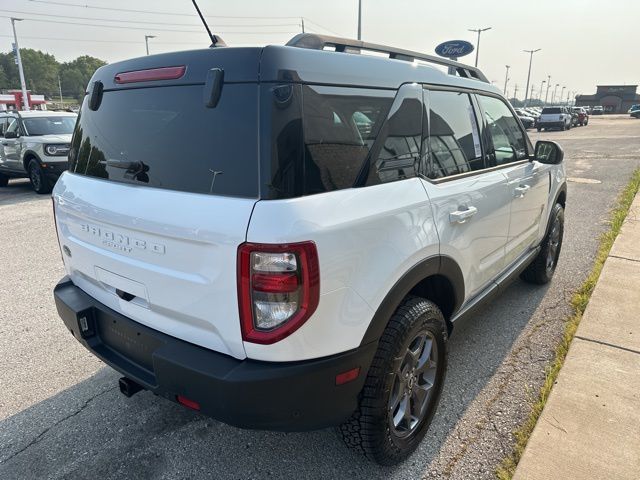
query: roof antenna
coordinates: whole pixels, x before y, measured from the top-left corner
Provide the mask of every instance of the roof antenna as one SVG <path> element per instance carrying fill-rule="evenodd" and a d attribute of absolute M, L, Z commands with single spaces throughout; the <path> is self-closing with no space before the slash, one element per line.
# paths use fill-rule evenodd
<path fill-rule="evenodd" d="M 212 34 L 210 29 L 195 0 L 191 0 L 210 38 L 212 43 L 210 47 L 226 46 L 226 43 L 219 36 Z"/>

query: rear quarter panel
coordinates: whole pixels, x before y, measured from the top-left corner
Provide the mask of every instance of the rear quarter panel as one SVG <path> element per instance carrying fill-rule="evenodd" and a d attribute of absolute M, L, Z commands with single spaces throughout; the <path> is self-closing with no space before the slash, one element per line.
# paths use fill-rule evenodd
<path fill-rule="evenodd" d="M 317 310 L 305 324 L 290 336 L 274 345 L 261 345 L 244 342 L 245 350 L 249 358 L 271 361 L 299 360 L 331 355 L 358 347 L 378 307 L 391 288 L 403 274 L 422 259 L 438 254 L 438 239 L 427 195 L 418 178 L 369 187 L 343 190 L 293 199 L 260 201 L 256 204 L 248 230 L 247 242 L 280 243 L 313 240 L 317 245 L 320 268 L 320 302 Z"/>

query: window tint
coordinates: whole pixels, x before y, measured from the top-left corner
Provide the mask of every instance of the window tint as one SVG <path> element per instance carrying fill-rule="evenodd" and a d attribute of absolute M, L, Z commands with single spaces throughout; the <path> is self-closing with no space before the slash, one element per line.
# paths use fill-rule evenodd
<path fill-rule="evenodd" d="M 203 85 L 192 85 L 105 91 L 99 109 L 91 112 L 85 100 L 75 131 L 69 156 L 70 171 L 117 182 L 197 193 L 249 197 L 258 197 L 257 107 L 258 86 L 254 84 L 225 84 L 219 103 L 215 108 L 207 108 L 203 100 Z"/>
<path fill-rule="evenodd" d="M 492 145 L 488 146 L 487 157 L 487 167 L 495 166 L 527 158 L 526 141 L 518 122 L 504 101 L 498 98 L 479 95 L 478 98 L 481 106 L 484 113 L 487 124 L 488 132 Z"/>
<path fill-rule="evenodd" d="M 352 187 L 374 142 L 393 99 L 395 92 L 390 91 L 321 86 L 303 86 L 304 172 L 305 184 L 304 193 L 310 194 Z"/>
<path fill-rule="evenodd" d="M 429 178 L 439 178 L 481 169 L 483 168 L 481 145 L 475 113 L 468 94 L 457 92 L 433 91 L 428 93 L 430 113 L 429 122 L 429 147 L 430 165 L 428 173 Z"/>
<path fill-rule="evenodd" d="M 422 88 L 414 85 L 407 85 L 400 89 L 392 106 L 387 120 L 384 124 L 380 133 L 380 149 L 375 154 L 375 159 L 370 162 L 368 179 L 366 184 L 371 185 L 415 177 L 419 167 L 421 138 L 422 134 Z"/>

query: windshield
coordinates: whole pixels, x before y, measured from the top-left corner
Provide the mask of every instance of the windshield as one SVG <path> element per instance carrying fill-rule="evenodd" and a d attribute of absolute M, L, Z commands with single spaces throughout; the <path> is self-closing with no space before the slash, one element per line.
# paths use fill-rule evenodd
<path fill-rule="evenodd" d="M 72 134 L 76 120 L 76 116 L 61 116 L 55 117 L 45 117 L 23 118 L 23 125 L 27 135 L 32 136 L 53 135 Z"/>

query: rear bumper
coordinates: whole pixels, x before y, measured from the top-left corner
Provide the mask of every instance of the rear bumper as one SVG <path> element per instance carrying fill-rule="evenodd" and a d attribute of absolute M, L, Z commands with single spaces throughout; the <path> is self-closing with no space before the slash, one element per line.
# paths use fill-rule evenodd
<path fill-rule="evenodd" d="M 376 349 L 375 341 L 352 351 L 321 359 L 283 363 L 240 360 L 194 345 L 146 327 L 110 309 L 86 294 L 65 277 L 53 290 L 57 309 L 66 326 L 81 344 L 114 369 L 156 394 L 175 401 L 178 394 L 199 403 L 201 412 L 221 421 L 238 427 L 288 431 L 305 431 L 337 425 L 346 420 L 356 408 L 357 400 Z M 360 373 L 356 380 L 339 386 L 335 385 L 335 375 L 360 366 Z M 88 329 L 82 334 L 79 321 L 86 319 Z"/>
<path fill-rule="evenodd" d="M 562 121 L 554 122 L 544 122 L 538 121 L 537 126 L 537 127 L 544 128 L 561 128 L 564 126 L 562 125 L 567 125 L 566 122 Z"/>

